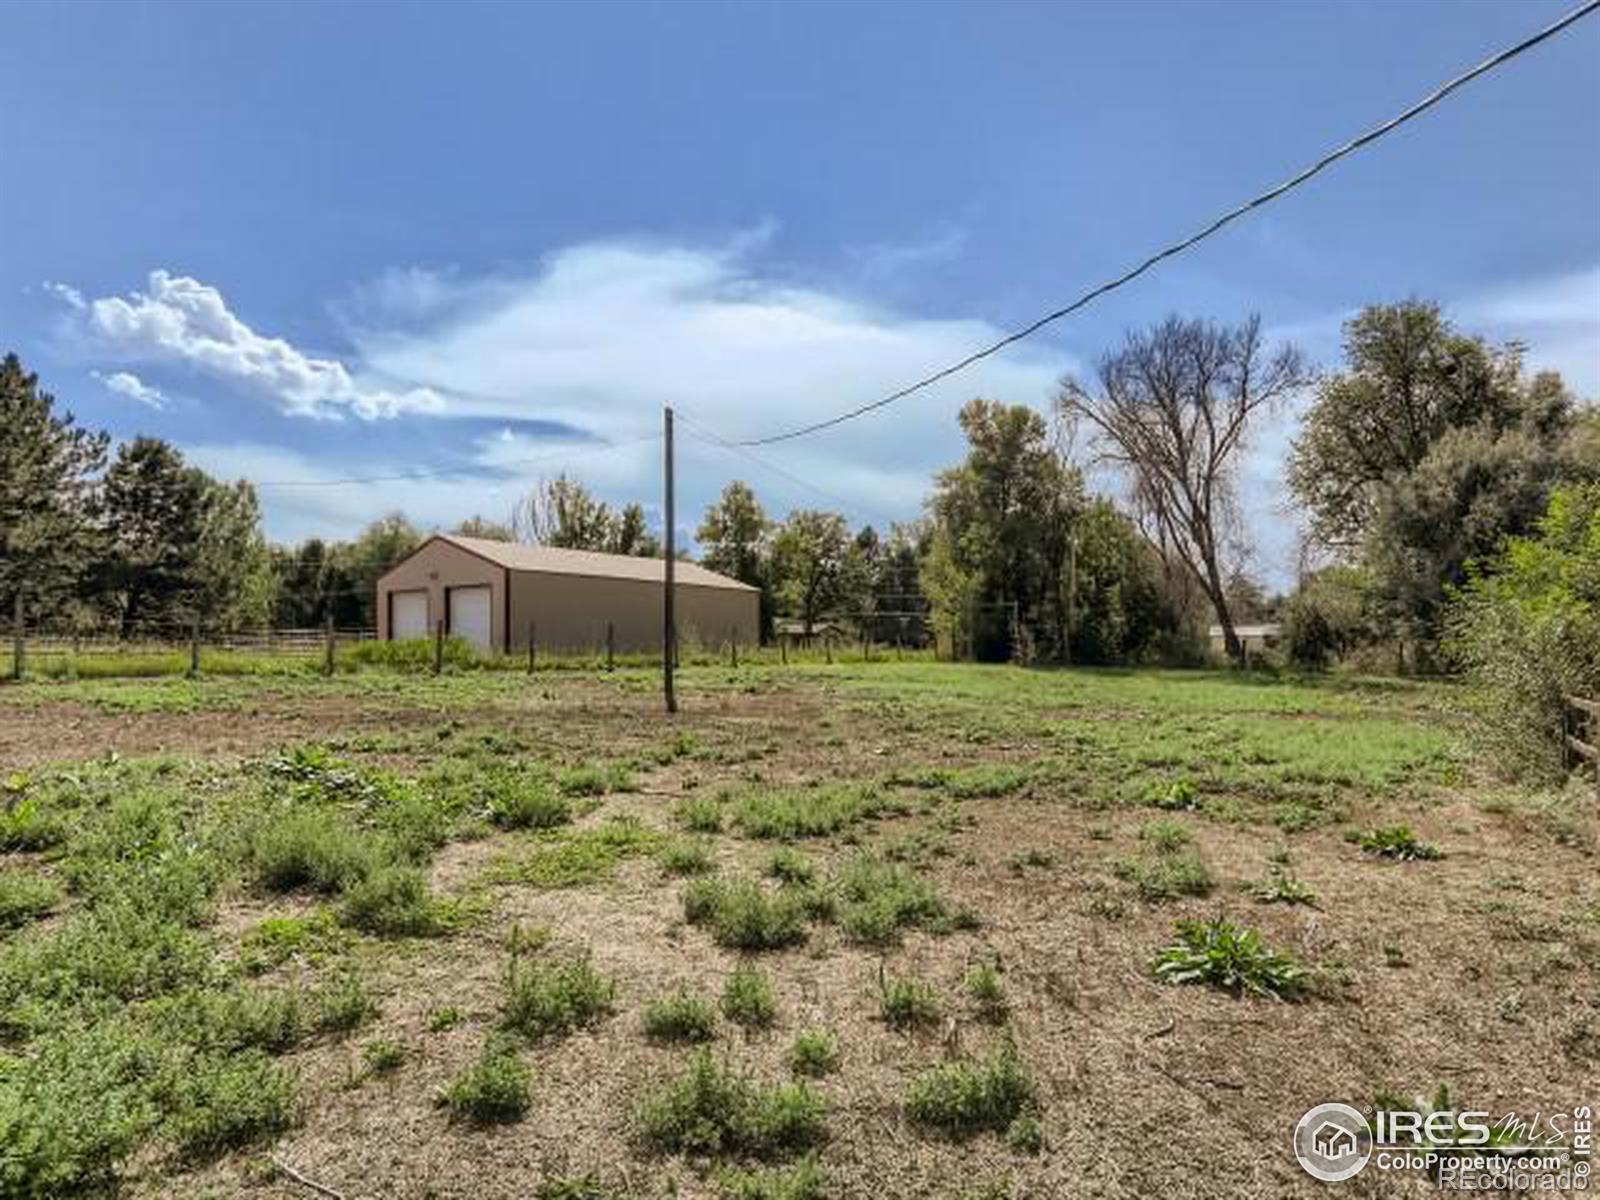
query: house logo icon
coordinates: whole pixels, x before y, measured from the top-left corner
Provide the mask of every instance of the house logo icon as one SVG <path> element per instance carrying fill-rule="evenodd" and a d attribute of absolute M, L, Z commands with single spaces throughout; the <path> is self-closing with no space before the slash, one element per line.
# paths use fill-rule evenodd
<path fill-rule="evenodd" d="M 1338 1182 L 1352 1177 L 1364 1168 L 1372 1153 L 1372 1136 L 1367 1121 L 1359 1111 L 1343 1103 L 1329 1103 L 1313 1107 L 1299 1121 L 1294 1132 L 1293 1147 L 1298 1160 L 1307 1173 L 1322 1181 Z"/>

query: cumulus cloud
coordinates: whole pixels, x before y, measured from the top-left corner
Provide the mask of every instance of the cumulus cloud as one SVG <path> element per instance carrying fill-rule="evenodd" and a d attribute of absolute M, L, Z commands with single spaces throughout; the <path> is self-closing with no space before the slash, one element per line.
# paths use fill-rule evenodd
<path fill-rule="evenodd" d="M 283 339 L 262 335 L 231 312 L 220 290 L 194 279 L 155 269 L 149 275 L 146 290 L 88 301 L 78 306 L 90 331 L 111 351 L 132 359 L 179 362 L 212 377 L 233 382 L 273 399 L 286 412 L 297 416 L 338 417 L 349 411 L 367 420 L 411 411 L 440 411 L 445 398 L 430 388 L 392 389 L 357 378 L 341 361 L 306 354 Z"/>
<path fill-rule="evenodd" d="M 132 399 L 141 404 L 159 411 L 165 407 L 165 397 L 159 389 L 146 383 L 130 372 L 122 371 L 107 373 L 94 371 L 90 374 L 113 393 Z"/>
<path fill-rule="evenodd" d="M 1465 329 L 1480 329 L 1497 338 L 1521 340 L 1528 348 L 1528 364 L 1532 369 L 1555 368 L 1577 392 L 1591 399 L 1600 399 L 1600 356 L 1595 352 L 1600 343 L 1600 266 L 1585 270 L 1517 281 L 1468 299 L 1451 313 Z"/>

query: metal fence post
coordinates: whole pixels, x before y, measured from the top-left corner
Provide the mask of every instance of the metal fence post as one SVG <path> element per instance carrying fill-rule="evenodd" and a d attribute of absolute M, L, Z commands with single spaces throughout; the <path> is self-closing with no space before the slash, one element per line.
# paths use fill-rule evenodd
<path fill-rule="evenodd" d="M 442 673 L 444 653 L 445 624 L 442 619 L 436 621 L 433 667 L 433 674 L 438 675 Z"/>
<path fill-rule="evenodd" d="M 730 632 L 730 666 L 736 669 L 738 665 L 738 634 L 737 627 Z"/>
<path fill-rule="evenodd" d="M 25 664 L 24 621 L 24 600 L 22 588 L 19 582 L 14 601 L 13 628 L 13 655 L 12 676 L 14 680 L 20 681 L 24 678 Z"/>
<path fill-rule="evenodd" d="M 608 621 L 607 628 L 606 655 L 606 669 L 609 673 L 614 670 L 615 661 L 614 623 Z"/>
<path fill-rule="evenodd" d="M 530 676 L 534 673 L 536 657 L 536 623 L 530 620 L 528 628 L 528 664 L 527 669 Z"/>

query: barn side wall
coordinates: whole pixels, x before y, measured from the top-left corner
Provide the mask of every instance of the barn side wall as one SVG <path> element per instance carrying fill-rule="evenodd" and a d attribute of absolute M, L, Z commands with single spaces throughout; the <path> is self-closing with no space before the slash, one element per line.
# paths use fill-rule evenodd
<path fill-rule="evenodd" d="M 491 634 L 493 646 L 498 649 L 506 646 L 507 573 L 504 568 L 444 541 L 436 541 L 426 544 L 410 558 L 397 565 L 378 580 L 376 601 L 377 635 L 380 640 L 389 640 L 390 606 L 388 597 L 391 592 L 421 590 L 428 592 L 429 628 L 433 629 L 438 621 L 446 619 L 446 589 L 458 586 L 488 585 L 491 590 Z"/>
<path fill-rule="evenodd" d="M 604 648 L 608 621 L 615 626 L 615 647 L 620 651 L 659 651 L 662 629 L 662 583 L 647 581 L 536 572 L 511 573 L 511 646 L 520 649 L 526 648 L 530 621 L 536 623 L 538 646 L 558 650 L 589 650 Z M 758 592 L 677 584 L 677 618 L 680 638 L 686 646 L 696 640 L 724 644 L 731 635 L 747 646 L 759 637 Z"/>

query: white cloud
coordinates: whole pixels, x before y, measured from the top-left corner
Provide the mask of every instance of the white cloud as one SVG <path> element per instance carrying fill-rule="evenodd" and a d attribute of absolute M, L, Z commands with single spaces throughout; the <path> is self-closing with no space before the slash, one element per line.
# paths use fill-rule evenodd
<path fill-rule="evenodd" d="M 112 352 L 136 360 L 152 359 L 179 362 L 209 376 L 241 384 L 275 400 L 286 412 L 296 416 L 337 417 L 348 411 L 368 420 L 409 411 L 439 411 L 444 405 L 444 398 L 430 388 L 393 389 L 361 380 L 338 360 L 309 356 L 282 339 L 261 335 L 231 312 L 219 290 L 194 279 L 157 270 L 150 272 L 146 291 L 91 300 L 83 311 L 87 326 Z"/>
<path fill-rule="evenodd" d="M 55 296 L 74 310 L 83 310 L 86 305 L 85 299 L 79 290 L 69 285 L 53 281 L 45 281 L 41 285 L 46 292 Z"/>
<path fill-rule="evenodd" d="M 1574 272 L 1519 281 L 1489 290 L 1454 307 L 1451 314 L 1464 329 L 1484 332 L 1498 339 L 1516 339 L 1528 346 L 1527 362 L 1531 369 L 1553 368 L 1561 373 L 1570 387 L 1591 400 L 1600 398 L 1600 272 L 1600 266 Z"/>
<path fill-rule="evenodd" d="M 90 375 L 105 385 L 107 389 L 158 411 L 165 408 L 165 397 L 159 389 L 144 382 L 132 373 L 124 371 L 112 372 L 108 374 L 93 370 Z"/>

